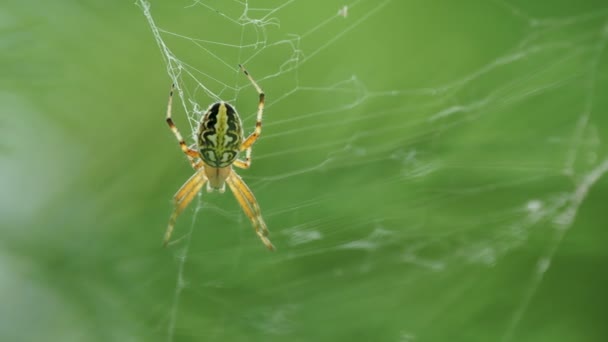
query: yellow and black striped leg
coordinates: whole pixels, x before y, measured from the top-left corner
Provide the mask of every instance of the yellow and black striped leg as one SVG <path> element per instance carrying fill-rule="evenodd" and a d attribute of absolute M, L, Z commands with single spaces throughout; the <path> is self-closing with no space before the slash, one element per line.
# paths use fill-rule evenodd
<path fill-rule="evenodd" d="M 174 196 L 174 209 L 170 217 L 167 229 L 163 241 L 163 245 L 167 246 L 173 231 L 177 218 L 186 208 L 192 200 L 199 192 L 207 180 L 202 169 L 198 171 L 188 179 L 176 193 Z"/>
<path fill-rule="evenodd" d="M 249 135 L 244 141 L 241 146 L 240 150 L 242 151 L 250 149 L 250 148 L 260 136 L 262 127 L 262 119 L 265 102 L 265 95 L 263 91 L 259 85 L 255 81 L 245 68 L 241 65 L 239 65 L 242 70 L 247 77 L 255 88 L 259 95 L 259 99 L 257 115 L 256 123 L 255 127 L 254 132 Z M 251 153 L 249 150 L 248 154 L 249 158 Z"/>
<path fill-rule="evenodd" d="M 180 147 L 183 152 L 188 158 L 193 168 L 197 169 L 196 164 L 195 158 L 199 158 L 199 153 L 195 150 L 187 146 L 182 136 L 177 128 L 173 122 L 171 113 L 172 109 L 172 103 L 174 88 L 175 84 L 172 84 L 169 96 L 168 104 L 167 106 L 166 121 L 170 129 L 173 133 L 178 141 Z"/>
<path fill-rule="evenodd" d="M 274 250 L 275 248 L 267 237 L 269 233 L 266 224 L 262 218 L 259 206 L 253 194 L 238 174 L 237 175 L 233 170 L 226 181 L 238 202 L 246 215 L 250 220 L 258 236 L 269 250 Z"/>

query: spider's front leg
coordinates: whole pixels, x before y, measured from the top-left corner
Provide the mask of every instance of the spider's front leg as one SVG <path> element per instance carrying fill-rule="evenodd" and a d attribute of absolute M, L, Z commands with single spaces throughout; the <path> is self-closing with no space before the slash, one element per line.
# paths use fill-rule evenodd
<path fill-rule="evenodd" d="M 258 101 L 258 107 L 254 132 L 249 135 L 243 142 L 240 147 L 240 151 L 246 151 L 246 156 L 245 161 L 239 160 L 235 161 L 235 166 L 246 169 L 250 167 L 251 161 L 251 150 L 252 146 L 257 140 L 261 134 L 262 128 L 262 121 L 263 113 L 265 105 L 265 94 L 261 88 L 248 72 L 242 65 L 239 65 L 242 70 L 247 77 L 250 81 L 258 93 L 259 98 Z"/>
<path fill-rule="evenodd" d="M 173 133 L 178 141 L 178 142 L 183 153 L 186 155 L 194 169 L 199 169 L 202 163 L 195 161 L 199 156 L 199 152 L 187 146 L 181 134 L 174 123 L 172 119 L 172 103 L 175 84 L 172 84 L 169 96 L 168 104 L 167 106 L 166 121 L 170 129 Z"/>
<path fill-rule="evenodd" d="M 233 163 L 234 166 L 242 169 L 246 169 L 250 168 L 251 164 L 251 148 L 248 148 L 246 152 L 246 158 L 244 161 L 239 159 L 236 159 Z"/>

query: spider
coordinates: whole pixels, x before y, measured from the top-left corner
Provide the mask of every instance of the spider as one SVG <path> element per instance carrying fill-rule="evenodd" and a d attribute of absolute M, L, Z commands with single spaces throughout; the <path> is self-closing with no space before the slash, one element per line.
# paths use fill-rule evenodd
<path fill-rule="evenodd" d="M 262 217 L 260 208 L 252 192 L 237 173 L 233 170 L 232 165 L 247 170 L 251 164 L 252 145 L 256 142 L 261 133 L 265 96 L 264 92 L 244 67 L 239 65 L 242 71 L 252 84 L 259 96 L 257 112 L 257 119 L 254 132 L 245 139 L 240 118 L 234 107 L 227 103 L 222 101 L 211 104 L 203 115 L 198 127 L 195 144 L 188 146 L 174 123 L 171 116 L 173 94 L 175 85 L 172 85 L 168 101 L 166 121 L 170 129 L 178 140 L 179 146 L 190 162 L 195 172 L 174 195 L 174 209 L 170 217 L 167 229 L 164 236 L 163 245 L 167 246 L 173 231 L 177 218 L 184 210 L 205 184 L 207 192 L 217 191 L 223 193 L 227 184 L 246 215 L 250 220 L 257 235 L 269 250 L 275 250 L 268 237 L 268 229 Z M 245 160 L 238 159 L 238 154 L 245 150 Z"/>

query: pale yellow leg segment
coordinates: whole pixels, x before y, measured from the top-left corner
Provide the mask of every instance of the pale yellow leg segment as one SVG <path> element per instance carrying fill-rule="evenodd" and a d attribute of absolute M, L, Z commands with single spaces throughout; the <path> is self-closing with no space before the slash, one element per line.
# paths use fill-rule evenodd
<path fill-rule="evenodd" d="M 195 150 L 187 146 L 181 134 L 173 122 L 171 113 L 172 107 L 172 103 L 174 87 L 174 84 L 172 84 L 168 102 L 167 109 L 166 117 L 166 121 L 170 129 L 173 133 L 178 141 L 181 149 L 186 156 L 189 160 L 193 168 L 197 169 L 197 163 L 194 159 L 199 157 L 199 153 Z"/>
<path fill-rule="evenodd" d="M 261 214 L 261 210 L 252 192 L 244 182 L 240 176 L 233 171 L 231 175 L 235 185 L 243 196 L 251 209 L 254 217 L 259 224 L 259 228 L 261 228 L 261 231 L 264 236 L 268 236 L 269 233 L 266 226 Z"/>
<path fill-rule="evenodd" d="M 275 248 L 267 237 L 268 235 L 268 230 L 264 221 L 261 215 L 261 212 L 256 200 L 252 192 L 238 175 L 233 171 L 226 181 L 227 183 L 246 215 L 250 220 L 258 236 L 269 250 L 274 250 Z"/>
<path fill-rule="evenodd" d="M 247 77 L 255 88 L 259 95 L 259 101 L 258 105 L 257 118 L 254 132 L 245 139 L 241 146 L 241 151 L 248 150 L 247 154 L 247 158 L 249 161 L 251 152 L 249 149 L 258 138 L 260 136 L 262 127 L 262 119 L 265 102 L 265 95 L 262 89 L 243 66 L 239 65 L 242 70 Z"/>
<path fill-rule="evenodd" d="M 233 163 L 234 166 L 243 169 L 247 169 L 249 168 L 251 164 L 250 159 L 248 162 L 247 160 L 245 161 L 238 159 L 236 159 Z"/>
<path fill-rule="evenodd" d="M 202 168 L 204 165 L 204 163 L 200 159 L 200 155 L 199 155 L 195 158 L 188 156 L 188 158 L 194 170 L 198 170 Z M 190 150 L 195 151 L 196 144 L 192 144 L 189 148 Z"/>
<path fill-rule="evenodd" d="M 199 171 L 189 178 L 176 193 L 174 196 L 174 209 L 169 220 L 169 222 L 163 241 L 163 245 L 167 246 L 173 231 L 177 218 L 186 208 L 192 200 L 199 192 L 207 180 L 203 172 Z"/>

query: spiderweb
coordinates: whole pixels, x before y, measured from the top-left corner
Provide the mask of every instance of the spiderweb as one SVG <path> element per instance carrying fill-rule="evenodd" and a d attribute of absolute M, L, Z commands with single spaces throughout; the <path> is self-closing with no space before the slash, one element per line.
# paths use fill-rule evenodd
<path fill-rule="evenodd" d="M 608 41 L 608 7 L 604 5 L 558 6 L 550 9 L 499 1 L 425 5 L 395 1 L 195 1 L 185 6 L 138 2 L 151 28 L 171 81 L 175 83 L 182 110 L 173 110 L 183 134 L 193 132 L 208 104 L 221 99 L 236 105 L 248 133 L 255 123 L 256 93 L 237 66 L 243 63 L 268 95 L 262 138 L 254 147 L 252 169 L 241 173 L 257 196 L 279 252 L 268 255 L 229 196 L 201 196 L 188 229 L 177 227 L 175 296 L 158 310 L 167 312 L 158 330 L 171 340 L 263 340 L 300 337 L 304 340 L 336 340 L 347 339 L 407 341 L 422 340 L 490 340 L 515 341 L 536 336 L 528 331 L 547 303 L 539 292 L 580 211 L 608 169 L 608 150 L 602 138 L 606 128 L 606 45 Z M 424 19 L 441 16 L 443 27 L 425 25 Z M 206 235 L 218 225 L 238 227 Z M 481 17 L 493 20 L 492 25 L 473 22 Z M 551 336 L 541 329 L 538 336 Z"/>

